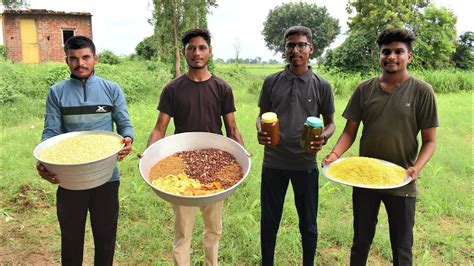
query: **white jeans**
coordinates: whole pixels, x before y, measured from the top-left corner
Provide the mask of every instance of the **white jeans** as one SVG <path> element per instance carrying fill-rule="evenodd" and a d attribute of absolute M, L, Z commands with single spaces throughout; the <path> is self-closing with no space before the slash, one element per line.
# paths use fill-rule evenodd
<path fill-rule="evenodd" d="M 177 205 L 173 204 L 174 214 L 175 219 L 174 224 L 174 233 L 173 254 L 174 264 L 176 265 L 185 266 L 190 265 L 190 252 L 193 226 L 194 226 L 196 207 Z M 222 231 L 222 220 L 223 202 L 219 202 L 212 205 L 208 205 L 199 207 L 202 214 L 204 226 L 204 241 L 205 265 L 218 265 L 218 246 Z"/>

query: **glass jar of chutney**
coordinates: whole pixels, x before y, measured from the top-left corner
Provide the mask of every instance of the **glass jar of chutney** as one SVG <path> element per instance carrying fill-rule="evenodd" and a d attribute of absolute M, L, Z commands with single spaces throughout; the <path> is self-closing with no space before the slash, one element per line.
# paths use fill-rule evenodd
<path fill-rule="evenodd" d="M 322 134 L 323 127 L 323 123 L 321 119 L 317 117 L 308 117 L 304 125 L 300 141 L 300 145 L 305 151 L 310 153 L 313 152 L 310 148 L 310 142 L 316 140 L 316 136 L 318 136 Z"/>
<path fill-rule="evenodd" d="M 262 132 L 266 132 L 267 134 L 271 139 L 270 141 L 271 141 L 270 145 L 276 146 L 279 142 L 279 121 L 276 113 L 272 112 L 267 112 L 262 114 L 261 119 L 261 130 Z"/>

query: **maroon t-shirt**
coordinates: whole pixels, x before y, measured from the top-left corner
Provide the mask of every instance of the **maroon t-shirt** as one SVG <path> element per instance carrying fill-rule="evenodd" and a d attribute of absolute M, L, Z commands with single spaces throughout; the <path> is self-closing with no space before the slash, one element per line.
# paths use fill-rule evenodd
<path fill-rule="evenodd" d="M 210 132 L 222 135 L 222 116 L 235 111 L 234 99 L 231 88 L 225 81 L 213 75 L 208 80 L 201 82 L 196 82 L 186 77 L 186 75 L 182 75 L 166 85 L 160 97 L 160 101 L 157 109 L 173 117 L 175 128 L 175 134 L 186 132 Z"/>

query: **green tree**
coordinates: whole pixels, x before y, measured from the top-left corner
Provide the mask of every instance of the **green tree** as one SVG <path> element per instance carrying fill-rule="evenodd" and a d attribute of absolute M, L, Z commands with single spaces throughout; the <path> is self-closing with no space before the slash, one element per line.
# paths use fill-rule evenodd
<path fill-rule="evenodd" d="M 225 64 L 225 60 L 221 58 L 218 58 L 213 61 L 217 64 Z"/>
<path fill-rule="evenodd" d="M 453 63 L 455 67 L 460 69 L 469 70 L 474 68 L 474 50 L 473 46 L 474 42 L 474 32 L 470 31 L 466 31 L 468 32 L 463 33 L 459 38 L 457 47 L 452 59 Z"/>
<path fill-rule="evenodd" d="M 141 58 L 147 60 L 152 60 L 152 59 L 157 57 L 157 43 L 155 39 L 156 39 L 154 35 L 151 36 L 146 38 L 139 43 L 138 44 L 135 49 L 137 55 Z"/>
<path fill-rule="evenodd" d="M 414 44 L 414 59 L 413 64 L 418 67 L 425 68 L 442 68 L 451 65 L 451 60 L 456 48 L 456 24 L 457 18 L 451 11 L 443 7 L 438 7 L 430 5 L 430 6 L 424 9 L 423 18 L 416 32 L 417 38 L 416 42 Z"/>
<path fill-rule="evenodd" d="M 29 6 L 29 0 L 2 0 L 2 6 L 6 9 L 15 9 L 28 8 Z"/>
<path fill-rule="evenodd" d="M 264 23 L 264 28 L 262 32 L 267 47 L 271 50 L 275 51 L 275 53 L 284 51 L 284 33 L 289 27 L 297 25 L 302 25 L 311 29 L 313 33 L 313 42 L 315 45 L 315 49 L 310 58 L 315 58 L 321 55 L 325 48 L 329 46 L 340 32 L 339 20 L 330 16 L 325 7 L 319 7 L 314 4 L 299 2 L 301 3 L 289 3 L 278 6 L 271 10 L 270 11 Z"/>
<path fill-rule="evenodd" d="M 207 15 L 212 7 L 217 7 L 216 0 L 153 0 L 154 8 L 153 18 L 152 22 L 154 26 L 154 35 L 157 42 L 157 54 L 158 58 L 167 62 L 173 62 L 175 77 L 179 76 L 183 67 L 181 66 L 182 48 L 180 42 L 180 38 L 185 31 L 191 28 L 207 28 Z"/>
<path fill-rule="evenodd" d="M 368 45 L 368 57 L 359 59 L 367 62 L 358 65 L 370 66 L 371 69 L 376 69 L 377 55 L 378 48 L 376 42 L 376 38 L 380 32 L 388 28 L 406 28 L 417 32 L 417 26 L 421 22 L 422 18 L 421 10 L 429 4 L 429 0 L 416 0 L 394 1 L 356 0 L 354 1 L 349 1 L 346 7 L 347 12 L 351 15 L 355 14 L 348 20 L 349 32 L 348 38 L 360 40 L 356 43 L 348 42 L 344 42 L 344 46 L 356 46 L 354 47 L 344 47 L 340 50 L 354 51 L 358 48 L 357 45 L 361 45 L 361 32 L 366 39 L 364 47 Z M 352 54 L 339 53 L 339 56 L 347 57 L 337 60 L 343 62 L 351 61 Z M 339 65 L 343 69 L 354 68 L 350 65 Z M 360 69 L 361 71 L 366 69 Z"/>
<path fill-rule="evenodd" d="M 328 50 L 325 55 L 322 61 L 322 65 L 328 68 L 332 68 L 341 69 L 345 71 L 357 72 L 363 70 L 370 69 L 375 64 L 368 59 L 372 58 L 373 46 L 371 33 L 367 31 L 359 30 L 352 32 L 344 41 L 342 44 L 333 50 Z"/>
<path fill-rule="evenodd" d="M 348 24 L 350 31 L 359 30 L 364 30 L 368 32 L 372 32 L 375 40 L 377 34 L 387 28 L 405 27 L 414 31 L 416 31 L 416 25 L 422 20 L 421 10 L 429 4 L 430 0 L 415 0 L 393 1 L 361 0 L 354 0 L 347 3 L 346 10 L 349 15 L 355 14 L 349 18 Z"/>
<path fill-rule="evenodd" d="M 102 63 L 111 65 L 115 65 L 120 63 L 120 58 L 116 55 L 110 50 L 107 49 L 102 51 L 98 54 L 99 58 L 99 62 Z"/>

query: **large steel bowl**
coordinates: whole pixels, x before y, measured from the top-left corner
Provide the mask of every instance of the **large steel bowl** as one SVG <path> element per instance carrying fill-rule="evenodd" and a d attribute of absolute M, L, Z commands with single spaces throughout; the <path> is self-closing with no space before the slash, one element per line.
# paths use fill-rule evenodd
<path fill-rule="evenodd" d="M 95 130 L 97 131 L 79 131 L 62 134 L 48 139 L 37 145 L 33 152 L 34 157 L 50 171 L 56 174 L 60 182 L 59 185 L 64 188 L 72 190 L 84 190 L 97 187 L 109 181 L 117 164 L 118 153 L 120 149 L 115 153 L 103 158 L 91 162 L 75 164 L 60 164 L 43 160 L 38 157 L 38 153 L 48 147 L 66 139 L 81 135 L 99 135 L 97 134 L 114 136 L 121 141 L 123 137 L 113 132 Z"/>
<path fill-rule="evenodd" d="M 164 138 L 150 145 L 145 151 L 139 163 L 139 167 L 140 173 L 143 179 L 153 190 L 157 195 L 167 201 L 178 205 L 193 206 L 198 206 L 209 205 L 224 200 L 231 195 L 246 178 L 250 170 L 251 162 L 249 155 L 245 149 L 240 144 L 229 138 L 216 134 L 204 132 L 190 132 L 172 135 Z M 198 196 L 187 196 L 172 194 L 154 187 L 149 180 L 149 174 L 152 167 L 159 161 L 177 152 L 201 149 L 213 148 L 223 150 L 233 155 L 242 168 L 243 172 L 243 176 L 240 181 L 231 187 L 219 192 L 213 194 Z"/>

